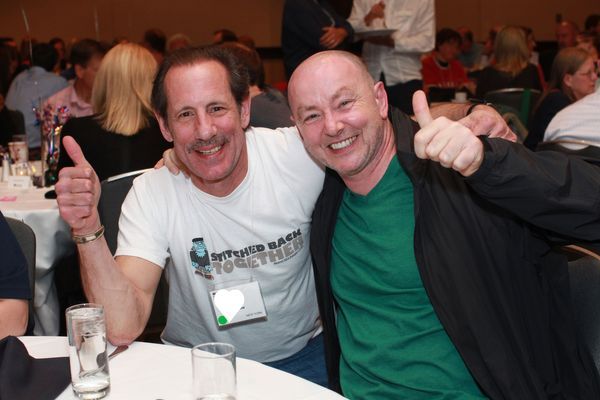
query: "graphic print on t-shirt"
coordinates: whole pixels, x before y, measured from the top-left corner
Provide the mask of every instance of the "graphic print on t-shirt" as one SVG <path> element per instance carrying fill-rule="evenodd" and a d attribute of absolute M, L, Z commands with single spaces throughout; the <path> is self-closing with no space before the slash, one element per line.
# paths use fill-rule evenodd
<path fill-rule="evenodd" d="M 214 280 L 214 274 L 220 275 L 234 272 L 236 268 L 257 268 L 269 264 L 278 264 L 295 256 L 304 246 L 304 239 L 300 228 L 266 243 L 261 243 L 250 245 L 240 249 L 232 250 L 228 249 L 223 251 L 210 253 L 205 243 L 203 238 L 196 238 L 192 239 L 192 248 L 190 251 L 190 257 L 192 266 L 196 272 L 205 278 L 210 280 Z"/>
<path fill-rule="evenodd" d="M 190 251 L 190 257 L 192 265 L 196 272 L 208 279 L 213 280 L 214 278 L 212 275 L 212 267 L 210 263 L 206 246 L 204 242 L 203 238 L 193 238 L 192 241 L 192 248 Z"/>

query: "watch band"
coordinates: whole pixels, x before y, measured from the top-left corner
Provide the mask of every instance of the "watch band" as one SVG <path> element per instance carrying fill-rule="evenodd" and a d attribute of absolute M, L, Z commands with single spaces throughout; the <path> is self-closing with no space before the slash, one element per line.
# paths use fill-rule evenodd
<path fill-rule="evenodd" d="M 91 242 L 96 240 L 103 236 L 104 234 L 105 229 L 103 225 L 101 225 L 95 232 L 83 235 L 72 235 L 72 237 L 73 241 L 77 244 L 83 244 Z"/>

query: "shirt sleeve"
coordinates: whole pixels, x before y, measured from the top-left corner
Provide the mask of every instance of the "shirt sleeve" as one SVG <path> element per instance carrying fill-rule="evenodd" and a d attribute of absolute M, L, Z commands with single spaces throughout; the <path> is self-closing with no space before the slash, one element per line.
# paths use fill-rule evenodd
<path fill-rule="evenodd" d="M 556 234 L 584 241 L 600 242 L 600 167 L 561 153 L 548 151 L 532 152 L 521 145 L 500 139 L 481 138 L 485 146 L 484 161 L 478 171 L 466 180 L 475 191 L 486 199 L 533 225 Z"/>
<path fill-rule="evenodd" d="M 409 10 L 393 10 L 393 16 L 394 23 L 393 27 L 399 29 L 392 36 L 394 40 L 394 48 L 397 52 L 414 53 L 424 53 L 433 49 L 435 44 L 435 17 L 434 4 L 433 0 L 416 0 L 415 3 L 418 4 L 415 9 Z M 408 31 L 402 28 L 405 24 L 410 24 Z"/>
<path fill-rule="evenodd" d="M 123 204 L 119 221 L 118 247 L 115 256 L 136 256 L 151 262 L 163 268 L 169 255 L 168 250 L 168 241 L 166 236 L 167 226 L 166 227 L 168 204 L 161 207 L 157 204 L 157 193 L 151 193 L 151 187 L 151 180 L 142 175 L 136 179 Z M 162 179 L 153 179 L 152 183 L 153 187 L 161 187 Z M 161 171 L 152 171 L 153 178 Z"/>
<path fill-rule="evenodd" d="M 5 299 L 31 299 L 31 294 L 28 273 L 28 266 L 20 246 L 10 228 L 3 215 L 0 212 L 0 241 L 4 250 L 2 256 L 2 262 L 0 262 L 0 298 Z"/>
<path fill-rule="evenodd" d="M 369 28 L 364 21 L 365 16 L 369 13 L 371 7 L 369 5 L 367 1 L 361 0 L 354 0 L 351 13 L 347 21 L 352 26 L 355 31 L 363 31 Z"/>

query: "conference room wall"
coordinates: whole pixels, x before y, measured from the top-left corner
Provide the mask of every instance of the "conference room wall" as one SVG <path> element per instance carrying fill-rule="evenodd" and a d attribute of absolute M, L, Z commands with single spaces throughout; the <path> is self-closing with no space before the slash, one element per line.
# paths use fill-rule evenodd
<path fill-rule="evenodd" d="M 0 16 L 0 35 L 21 38 L 26 32 L 22 8 L 27 16 L 31 35 L 40 40 L 47 40 L 54 36 L 59 36 L 68 40 L 75 37 L 96 37 L 96 19 L 99 38 L 108 41 L 118 36 L 124 36 L 135 41 L 140 40 L 145 29 L 158 26 L 168 35 L 180 32 L 186 33 L 198 44 L 210 42 L 213 30 L 225 27 L 232 29 L 239 34 L 248 34 L 255 38 L 258 47 L 277 47 L 280 43 L 280 29 L 283 0 L 199 0 L 170 0 L 166 1 L 146 0 L 33 0 L 1 1 L 2 9 Z M 437 0 L 436 5 L 436 21 L 438 27 L 466 25 L 472 27 L 477 39 L 482 41 L 491 26 L 502 22 L 531 26 L 539 40 L 554 40 L 554 23 L 556 14 L 562 14 L 563 18 L 573 20 L 581 26 L 586 16 L 592 13 L 600 13 L 600 3 L 596 0 L 563 1 L 559 0 L 506 0 L 490 2 L 483 0 Z M 348 10 L 351 0 L 333 0 L 340 4 L 345 4 Z"/>
<path fill-rule="evenodd" d="M 190 36 L 195 44 L 209 43 L 215 30 L 226 27 L 239 33 L 252 36 L 260 48 L 280 47 L 281 14 L 284 0 L 169 0 L 165 1 L 149 0 L 29 0 L 13 1 L 3 0 L 0 16 L 0 36 L 11 36 L 19 40 L 27 34 L 24 14 L 27 18 L 30 35 L 44 42 L 57 35 L 68 41 L 85 37 L 98 38 L 110 42 L 116 37 L 124 36 L 133 41 L 140 41 L 145 30 L 152 27 L 159 27 L 169 36 L 175 33 L 182 32 Z M 529 26 L 533 29 L 538 40 L 554 40 L 554 22 L 557 14 L 561 14 L 564 19 L 570 19 L 582 26 L 586 16 L 592 13 L 600 13 L 599 0 L 580 0 L 568 2 L 557 0 L 506 0 L 490 2 L 485 0 L 436 0 L 436 27 L 455 27 L 466 25 L 472 28 L 477 40 L 484 40 L 490 27 L 500 23 L 509 23 Z M 277 57 L 267 60 L 267 81 L 272 83 L 284 79 L 282 63 Z M 331 0 L 341 9 L 349 12 L 352 0 Z"/>

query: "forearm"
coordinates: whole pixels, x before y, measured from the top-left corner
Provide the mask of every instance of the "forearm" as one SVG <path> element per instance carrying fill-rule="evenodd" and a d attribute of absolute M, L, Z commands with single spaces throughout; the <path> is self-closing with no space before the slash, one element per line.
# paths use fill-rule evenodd
<path fill-rule="evenodd" d="M 484 161 L 480 169 L 472 176 L 466 180 L 473 189 L 483 197 L 516 215 L 531 224 L 557 234 L 575 239 L 600 243 L 600 167 L 587 163 L 582 160 L 554 152 L 543 152 L 533 153 L 522 146 L 505 141 L 484 138 L 485 148 Z"/>
<path fill-rule="evenodd" d="M 437 118 L 443 116 L 451 120 L 456 121 L 465 117 L 471 106 L 471 104 L 455 103 L 444 103 L 432 107 L 430 110 L 432 118 Z M 478 108 L 481 105 L 477 105 Z"/>
<path fill-rule="evenodd" d="M 10 335 L 15 336 L 21 336 L 26 332 L 28 320 L 28 301 L 20 299 L 0 299 L 0 339 Z"/>
<path fill-rule="evenodd" d="M 105 309 L 105 315 L 107 327 L 107 334 L 110 342 L 116 345 L 129 343 L 136 339 L 144 329 L 150 311 L 147 306 L 142 300 L 142 295 L 129 278 L 125 275 L 117 262 L 113 257 L 103 236 L 92 242 L 78 245 L 80 260 L 82 282 L 85 293 L 89 301 L 103 305 Z"/>

